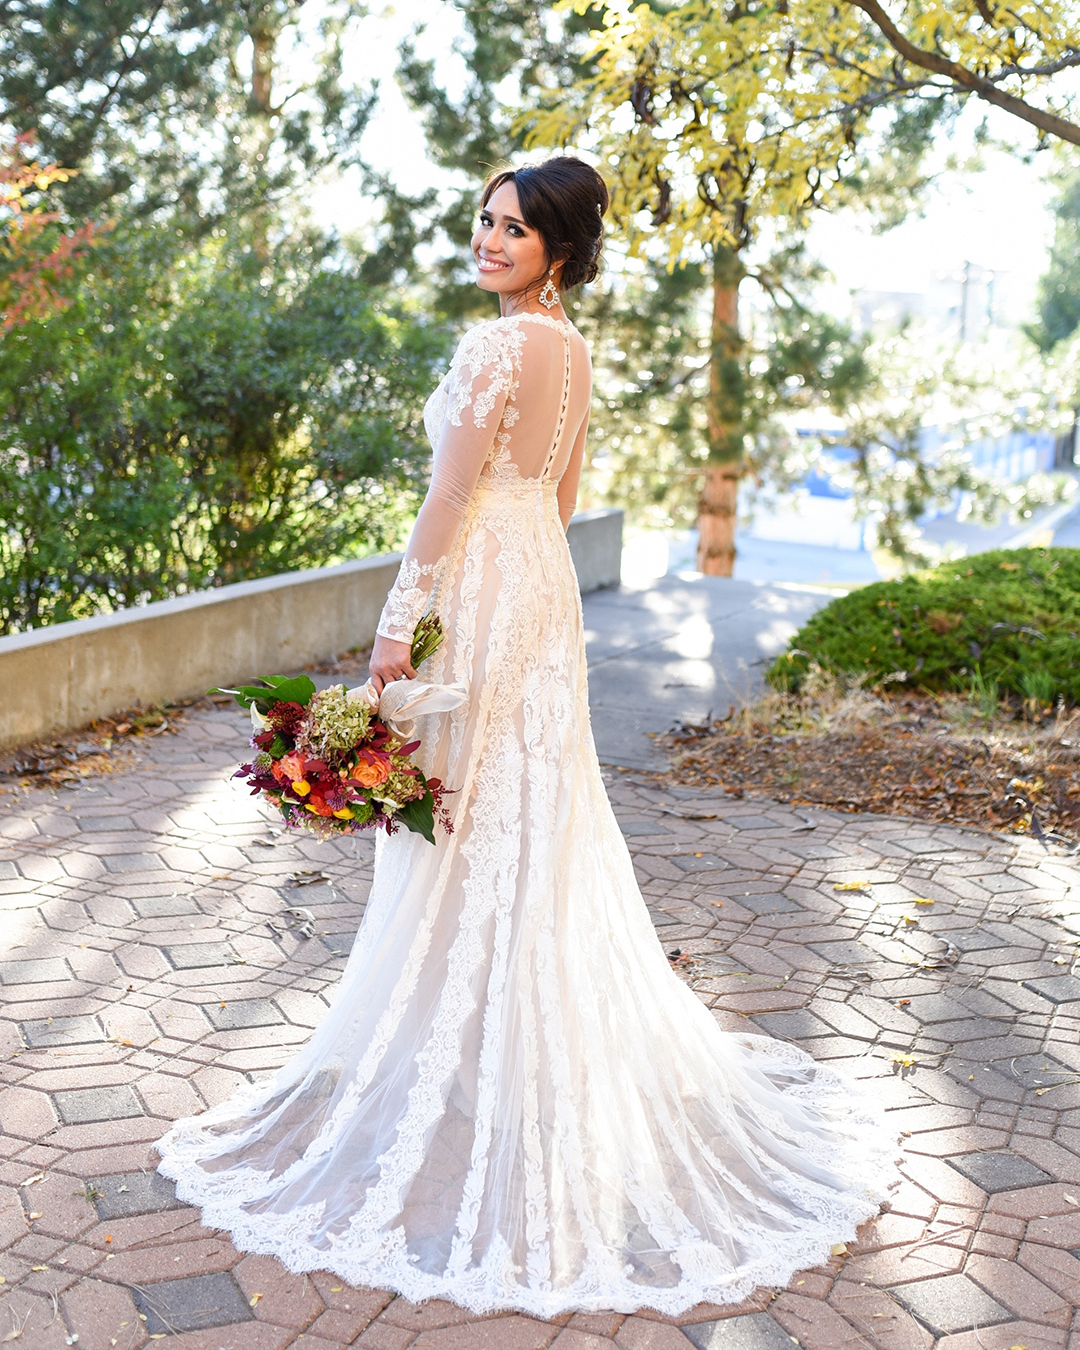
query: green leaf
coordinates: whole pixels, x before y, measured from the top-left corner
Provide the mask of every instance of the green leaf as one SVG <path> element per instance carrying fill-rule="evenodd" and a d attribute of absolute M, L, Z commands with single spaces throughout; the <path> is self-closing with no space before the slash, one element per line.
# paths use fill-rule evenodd
<path fill-rule="evenodd" d="M 431 843 L 435 844 L 434 831 L 434 796 L 429 790 L 425 796 L 405 803 L 396 813 L 396 818 L 410 830 L 420 834 Z"/>
<path fill-rule="evenodd" d="M 294 677 L 278 676 L 262 677 L 268 685 L 273 686 L 274 691 L 273 700 L 296 702 L 302 706 L 307 706 L 316 691 L 316 687 L 308 676 L 302 675 Z"/>
<path fill-rule="evenodd" d="M 281 701 L 292 701 L 306 707 L 316 691 L 314 683 L 305 675 L 295 677 L 279 676 L 260 677 L 264 682 L 259 685 L 242 685 L 237 688 L 217 688 L 209 690 L 208 694 L 232 694 L 239 705 L 247 709 L 253 704 L 264 714 L 274 702 Z"/>

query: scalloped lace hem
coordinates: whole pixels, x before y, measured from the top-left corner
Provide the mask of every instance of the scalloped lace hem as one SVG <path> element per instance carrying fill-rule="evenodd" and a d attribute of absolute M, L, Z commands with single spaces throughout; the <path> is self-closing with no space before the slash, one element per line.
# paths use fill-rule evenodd
<path fill-rule="evenodd" d="M 752 1259 L 722 1281 L 686 1279 L 673 1286 L 660 1287 L 584 1274 L 572 1284 L 551 1290 L 493 1282 L 489 1272 L 475 1268 L 455 1277 L 424 1273 L 399 1256 L 379 1261 L 365 1260 L 343 1248 L 323 1250 L 301 1240 L 288 1243 L 271 1231 L 273 1224 L 262 1222 L 228 1202 L 200 1200 L 202 1189 L 197 1168 L 187 1169 L 179 1157 L 165 1157 L 157 1170 L 175 1182 L 177 1199 L 201 1207 L 205 1226 L 229 1231 L 234 1247 L 245 1253 L 275 1256 L 291 1273 L 329 1272 L 356 1288 L 389 1290 L 415 1304 L 439 1298 L 478 1315 L 501 1311 L 518 1312 L 547 1319 L 569 1312 L 612 1312 L 628 1314 L 644 1309 L 675 1317 L 702 1303 L 739 1304 L 761 1287 L 785 1287 L 795 1273 L 826 1263 L 834 1245 L 854 1240 L 859 1226 L 879 1213 L 884 1195 L 870 1194 L 863 1198 L 850 1197 L 847 1219 L 810 1232 L 795 1233 L 776 1239 L 775 1250 Z"/>

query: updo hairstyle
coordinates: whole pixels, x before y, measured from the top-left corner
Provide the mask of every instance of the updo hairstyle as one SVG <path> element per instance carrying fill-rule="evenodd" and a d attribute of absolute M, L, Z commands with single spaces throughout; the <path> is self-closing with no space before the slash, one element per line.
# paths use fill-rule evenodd
<path fill-rule="evenodd" d="M 535 165 L 499 171 L 488 180 L 480 204 L 485 208 L 496 189 L 507 183 L 515 184 L 524 224 L 537 231 L 544 245 L 549 265 L 559 260 L 564 261 L 559 287 L 567 290 L 593 281 L 598 274 L 603 238 L 603 214 L 609 205 L 609 194 L 604 181 L 596 170 L 575 156 L 557 155 Z"/>

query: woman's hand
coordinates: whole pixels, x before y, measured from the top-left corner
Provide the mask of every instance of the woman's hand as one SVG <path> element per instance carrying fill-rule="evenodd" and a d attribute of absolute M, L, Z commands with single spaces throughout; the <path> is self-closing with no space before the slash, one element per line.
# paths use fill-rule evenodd
<path fill-rule="evenodd" d="M 393 640 L 380 635 L 376 637 L 369 665 L 369 677 L 379 694 L 385 685 L 402 677 L 412 679 L 418 674 L 411 664 L 411 643 Z"/>

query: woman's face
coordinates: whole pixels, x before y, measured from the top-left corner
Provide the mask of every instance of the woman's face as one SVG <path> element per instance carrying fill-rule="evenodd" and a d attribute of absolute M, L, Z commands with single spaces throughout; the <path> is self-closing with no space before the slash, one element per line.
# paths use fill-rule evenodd
<path fill-rule="evenodd" d="M 480 211 L 478 223 L 472 239 L 472 249 L 477 266 L 477 284 L 482 289 L 501 294 L 521 294 L 529 287 L 541 283 L 548 271 L 548 263 L 543 242 L 538 232 L 524 223 L 514 182 L 506 182 L 499 187 Z M 559 267 L 556 263 L 556 285 Z"/>

